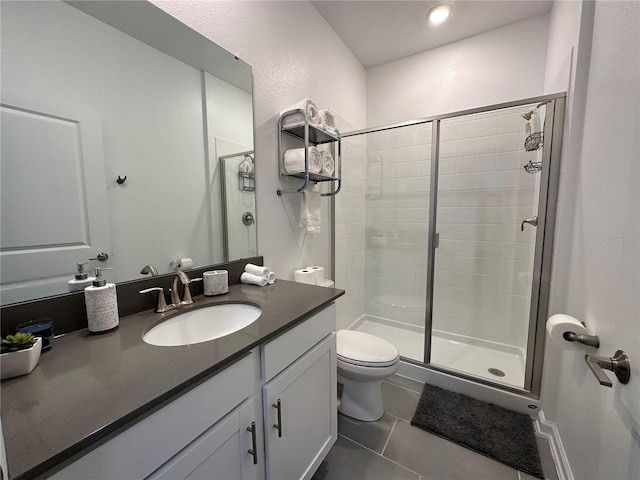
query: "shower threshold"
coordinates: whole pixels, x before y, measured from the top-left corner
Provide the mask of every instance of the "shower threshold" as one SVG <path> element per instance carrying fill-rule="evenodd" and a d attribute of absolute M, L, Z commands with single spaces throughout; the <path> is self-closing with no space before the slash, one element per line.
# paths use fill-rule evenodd
<path fill-rule="evenodd" d="M 434 330 L 432 338 L 431 364 L 454 371 L 517 388 L 522 388 L 524 384 L 525 357 L 523 349 L 505 344 Z M 370 315 L 363 315 L 348 328 L 373 334 L 386 339 L 397 346 L 402 357 L 422 362 L 424 353 L 424 328 L 417 326 Z"/>

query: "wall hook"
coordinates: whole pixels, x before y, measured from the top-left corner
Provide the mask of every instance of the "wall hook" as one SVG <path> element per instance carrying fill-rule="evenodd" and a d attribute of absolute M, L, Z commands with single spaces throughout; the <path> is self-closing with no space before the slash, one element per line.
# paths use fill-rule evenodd
<path fill-rule="evenodd" d="M 116 180 L 119 185 L 121 185 L 125 183 L 127 179 L 127 176 L 124 176 L 124 178 L 120 178 L 122 177 L 118 175 L 117 180 Z"/>

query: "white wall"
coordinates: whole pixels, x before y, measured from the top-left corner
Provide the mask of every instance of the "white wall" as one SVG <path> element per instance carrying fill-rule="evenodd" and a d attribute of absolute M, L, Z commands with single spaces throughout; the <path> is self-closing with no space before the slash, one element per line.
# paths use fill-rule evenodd
<path fill-rule="evenodd" d="M 551 37 L 558 41 L 550 45 L 550 57 L 555 59 L 548 70 L 547 85 L 567 80 L 568 52 L 574 45 L 575 69 L 579 73 L 570 81 L 573 104 L 569 108 L 569 143 L 564 150 L 553 271 L 551 313 L 564 312 L 583 320 L 594 333 L 600 336 L 601 346 L 596 353 L 592 349 L 577 352 L 563 351 L 553 344 L 546 345 L 542 398 L 542 408 L 546 417 L 556 423 L 574 479 L 640 479 L 640 383 L 635 372 L 640 372 L 640 203 L 640 147 L 638 136 L 640 129 L 640 48 L 640 4 L 634 1 L 624 2 L 595 2 L 592 46 L 587 35 L 591 30 L 589 19 L 594 4 L 574 5 L 556 2 L 551 14 Z M 631 360 L 632 379 L 628 385 L 620 385 L 611 372 L 607 372 L 614 384 L 613 388 L 601 387 L 587 367 L 583 358 L 586 351 L 610 357 L 618 349 L 626 350 Z M 572 36 L 561 32 L 565 25 L 573 30 Z M 575 24 L 580 24 L 580 35 L 575 30 Z"/>
<path fill-rule="evenodd" d="M 365 118 L 365 70 L 337 35 L 309 2 L 197 1 L 188 2 L 154 0 L 153 3 L 250 64 L 253 68 L 254 82 L 254 109 L 257 186 L 258 251 L 280 278 L 293 279 L 292 270 L 314 264 L 329 266 L 330 260 L 330 233 L 329 200 L 323 199 L 323 213 L 322 232 L 318 235 L 305 235 L 297 225 L 302 195 L 292 194 L 281 197 L 276 196 L 277 188 L 299 185 L 299 181 L 280 180 L 278 170 L 276 126 L 279 112 L 305 97 L 311 97 L 320 108 L 330 108 L 355 126 L 363 127 Z"/>
<path fill-rule="evenodd" d="M 372 126 L 387 124 L 541 95 L 543 91 L 548 15 L 542 15 L 479 35 L 370 69 L 367 73 L 367 124 Z"/>

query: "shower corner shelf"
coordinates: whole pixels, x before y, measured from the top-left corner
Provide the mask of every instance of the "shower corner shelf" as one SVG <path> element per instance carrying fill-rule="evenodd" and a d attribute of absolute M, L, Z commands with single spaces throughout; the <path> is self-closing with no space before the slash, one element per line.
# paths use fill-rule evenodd
<path fill-rule="evenodd" d="M 528 152 L 539 150 L 543 145 L 543 132 L 535 132 L 527 136 L 524 143 L 525 150 Z"/>
<path fill-rule="evenodd" d="M 332 133 L 308 122 L 305 110 L 301 109 L 292 109 L 281 114 L 278 121 L 278 153 L 280 177 L 289 177 L 303 179 L 303 183 L 299 188 L 285 189 L 277 189 L 277 196 L 285 194 L 303 192 L 310 182 L 337 182 L 337 187 L 333 191 L 321 194 L 324 196 L 335 196 L 341 190 L 341 139 L 339 133 Z M 309 171 L 308 147 L 328 143 L 333 144 L 333 154 L 335 161 L 335 176 L 327 176 Z M 287 173 L 284 167 L 283 133 L 304 142 L 305 154 L 305 170 L 298 173 Z M 285 125 L 287 118 L 295 116 L 299 120 Z M 303 120 L 299 121 L 301 116 Z"/>

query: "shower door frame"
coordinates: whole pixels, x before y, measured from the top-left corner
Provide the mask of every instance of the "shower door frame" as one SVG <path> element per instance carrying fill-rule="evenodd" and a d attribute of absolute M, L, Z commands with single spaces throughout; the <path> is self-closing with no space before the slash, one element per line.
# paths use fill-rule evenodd
<path fill-rule="evenodd" d="M 548 314 L 554 231 L 564 119 L 565 92 L 473 109 L 441 116 L 433 119 L 432 132 L 432 156 L 429 213 L 429 240 L 427 264 L 427 277 L 425 323 L 424 363 L 431 369 L 516 393 L 539 398 L 541 383 L 546 319 Z M 437 247 L 437 214 L 440 124 L 441 120 L 526 105 L 530 104 L 546 105 L 544 132 L 542 166 L 539 192 L 533 273 L 525 366 L 525 375 L 523 388 L 514 387 L 431 364 L 431 346 L 433 322 L 433 308 L 435 280 L 435 251 Z"/>
<path fill-rule="evenodd" d="M 433 116 L 411 121 L 353 131 L 341 134 L 343 138 L 428 123 L 432 124 L 429 219 L 425 321 L 425 338 L 423 363 L 403 356 L 403 361 L 450 375 L 533 398 L 539 399 L 542 376 L 546 318 L 548 314 L 553 245 L 562 146 L 566 96 L 566 92 L 552 94 Z M 538 212 L 539 221 L 536 231 L 532 286 L 525 368 L 524 388 L 513 387 L 435 365 L 430 362 L 432 330 L 433 296 L 435 269 L 435 250 L 437 246 L 437 209 L 438 177 L 440 154 L 439 142 L 440 138 L 440 122 L 447 119 L 532 104 L 546 104 L 541 177 L 539 189 Z"/>

